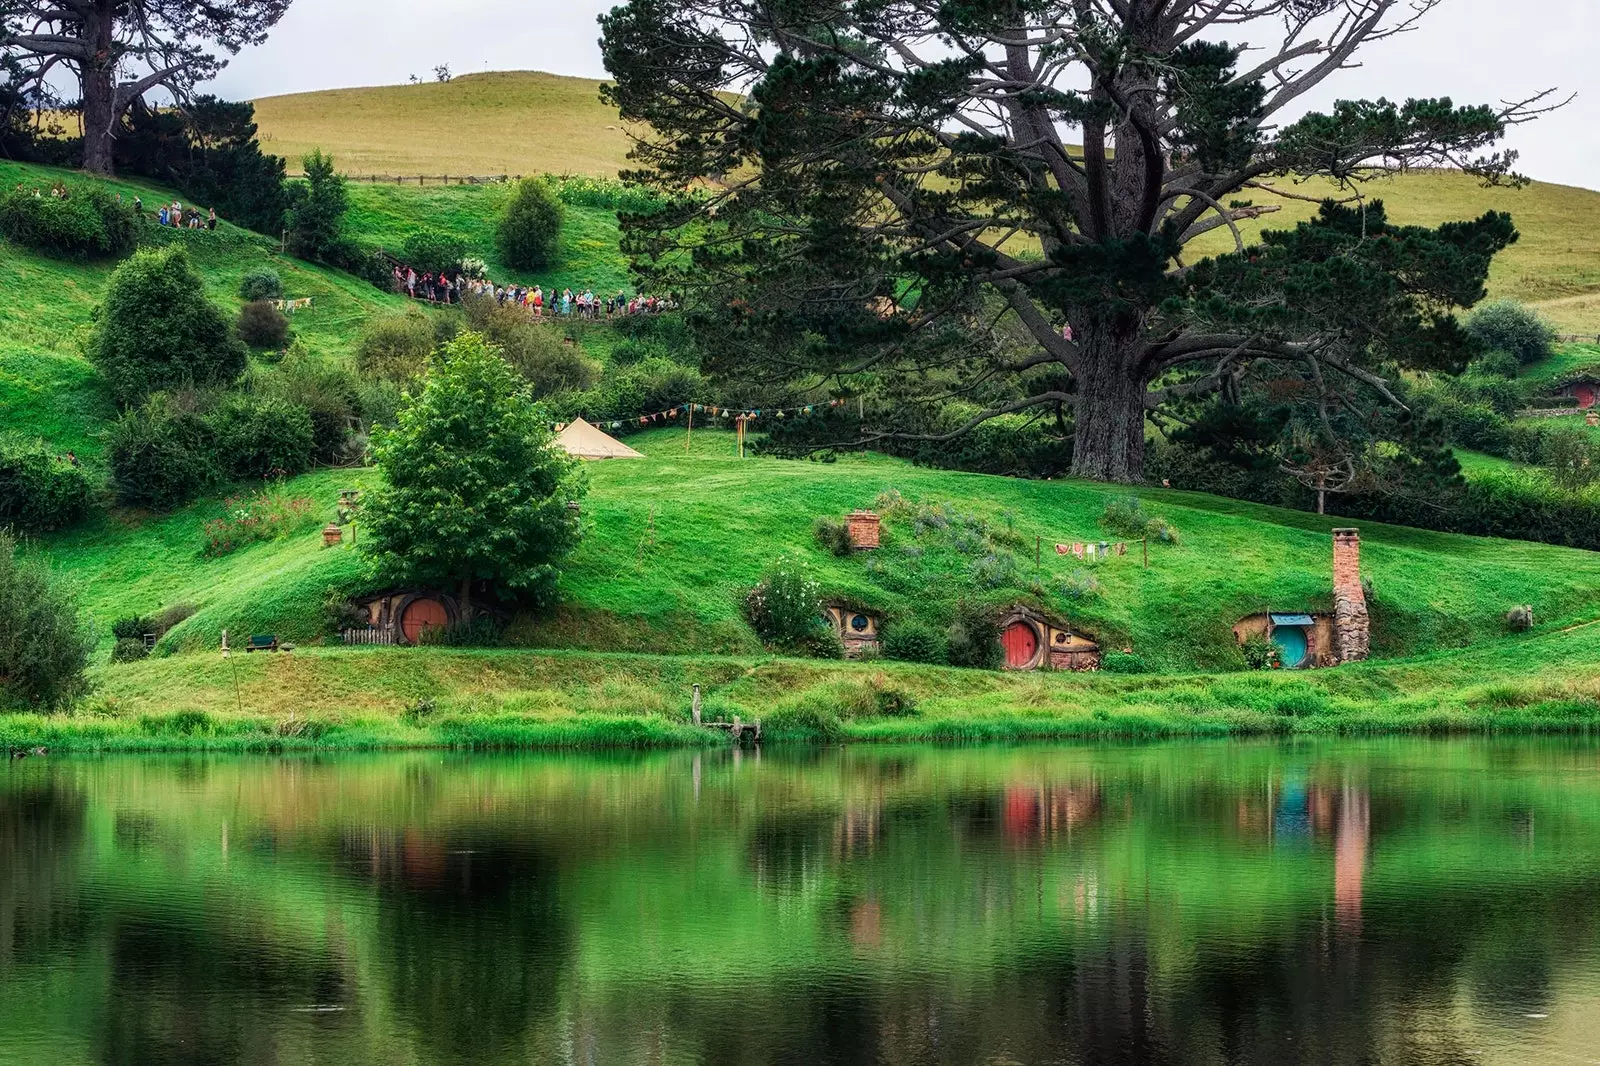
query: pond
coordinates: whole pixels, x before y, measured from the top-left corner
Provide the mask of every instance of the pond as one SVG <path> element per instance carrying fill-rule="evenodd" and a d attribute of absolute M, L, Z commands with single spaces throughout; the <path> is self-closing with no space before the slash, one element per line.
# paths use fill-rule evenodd
<path fill-rule="evenodd" d="M 0 1063 L 659 1064 L 834 1063 L 1568 1063 L 1600 1060 L 1600 742 L 1538 739 L 804 750 L 597 756 L 470 756 L 439 753 L 311 758 L 39 758 L 0 765 Z"/>

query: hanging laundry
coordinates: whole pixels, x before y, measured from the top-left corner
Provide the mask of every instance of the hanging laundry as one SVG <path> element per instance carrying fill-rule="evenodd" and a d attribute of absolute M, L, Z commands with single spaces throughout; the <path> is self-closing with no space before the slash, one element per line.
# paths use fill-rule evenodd
<path fill-rule="evenodd" d="M 1065 556 L 1071 554 L 1071 546 L 1066 544 L 1057 543 L 1055 547 L 1056 554 L 1059 556 Z"/>
<path fill-rule="evenodd" d="M 1098 550 L 1096 544 L 1091 543 L 1086 546 L 1086 558 L 1090 561 L 1096 561 Z"/>
<path fill-rule="evenodd" d="M 1072 547 L 1072 552 L 1074 557 L 1081 560 L 1085 557 L 1085 545 L 1081 542 L 1075 542 Z"/>
<path fill-rule="evenodd" d="M 1127 552 L 1127 544 L 1124 542 L 1119 542 L 1116 546 L 1116 553 L 1119 557 L 1126 556 Z"/>

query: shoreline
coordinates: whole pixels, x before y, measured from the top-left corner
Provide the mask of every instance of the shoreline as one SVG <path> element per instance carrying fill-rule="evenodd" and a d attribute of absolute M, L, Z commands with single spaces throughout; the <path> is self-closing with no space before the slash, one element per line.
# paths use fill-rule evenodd
<path fill-rule="evenodd" d="M 1600 731 L 1600 630 L 1543 633 L 1420 658 L 1301 672 L 1158 675 L 996 673 L 896 663 L 508 650 L 303 648 L 291 654 L 235 656 L 198 653 L 95 668 L 94 691 L 69 713 L 0 715 L 0 751 L 44 747 L 53 753 L 152 752 L 462 751 L 647 749 L 727 746 L 726 734 L 690 724 L 693 685 L 702 686 L 704 721 L 761 719 L 765 744 L 904 743 L 953 744 L 1268 736 L 1548 734 Z"/>

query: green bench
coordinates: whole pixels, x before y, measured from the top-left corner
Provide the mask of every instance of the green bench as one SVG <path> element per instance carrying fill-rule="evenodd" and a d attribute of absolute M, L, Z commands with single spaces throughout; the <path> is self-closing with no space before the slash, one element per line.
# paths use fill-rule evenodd
<path fill-rule="evenodd" d="M 244 650 L 248 653 L 259 651 L 276 651 L 280 648 L 278 638 L 272 634 L 258 634 L 250 636 Z"/>

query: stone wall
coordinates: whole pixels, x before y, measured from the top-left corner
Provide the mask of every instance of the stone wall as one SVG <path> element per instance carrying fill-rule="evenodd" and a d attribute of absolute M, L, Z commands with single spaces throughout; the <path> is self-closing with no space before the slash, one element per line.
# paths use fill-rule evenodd
<path fill-rule="evenodd" d="M 1370 647 L 1370 618 L 1361 579 L 1359 531 L 1354 529 L 1335 529 L 1333 533 L 1333 553 L 1334 635 L 1338 663 L 1360 662 L 1368 658 Z"/>

